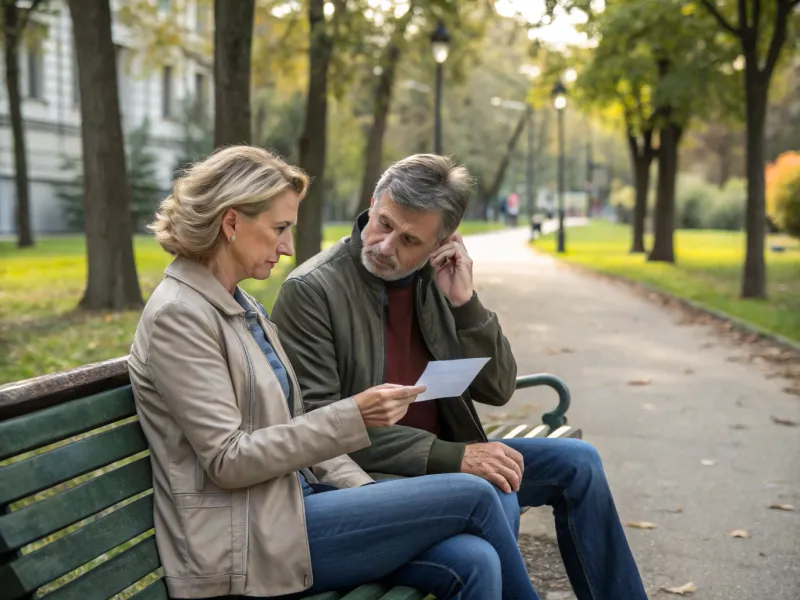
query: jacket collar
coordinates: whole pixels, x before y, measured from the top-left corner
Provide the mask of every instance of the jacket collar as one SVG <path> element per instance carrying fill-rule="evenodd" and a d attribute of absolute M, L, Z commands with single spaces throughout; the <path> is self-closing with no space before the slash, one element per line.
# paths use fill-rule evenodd
<path fill-rule="evenodd" d="M 361 258 L 361 254 L 363 247 L 361 236 L 362 231 L 369 221 L 369 211 L 367 210 L 357 216 L 349 241 L 349 249 L 351 257 L 360 276 L 368 285 L 375 287 L 383 287 L 387 282 L 369 272 L 364 266 Z M 425 284 L 432 280 L 433 270 L 429 262 L 417 273 Z"/>
<path fill-rule="evenodd" d="M 192 288 L 217 308 L 227 315 L 232 316 L 244 314 L 244 309 L 213 275 L 207 268 L 198 261 L 179 256 L 166 268 L 165 275 L 173 278 Z"/>

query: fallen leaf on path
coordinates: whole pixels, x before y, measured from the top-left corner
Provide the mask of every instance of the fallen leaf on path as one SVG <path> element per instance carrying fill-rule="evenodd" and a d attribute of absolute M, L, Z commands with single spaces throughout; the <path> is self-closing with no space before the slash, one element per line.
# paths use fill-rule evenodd
<path fill-rule="evenodd" d="M 680 506 L 679 508 L 673 509 L 662 509 L 664 513 L 665 512 L 675 514 L 679 514 L 683 513 L 683 510 Z"/>
<path fill-rule="evenodd" d="M 550 355 L 565 354 L 569 354 L 574 353 L 573 349 L 563 347 L 561 348 L 548 348 L 545 350 L 546 354 Z"/>
<path fill-rule="evenodd" d="M 777 510 L 788 511 L 794 511 L 795 509 L 794 505 L 788 504 L 784 504 L 776 503 L 775 504 L 771 504 L 768 508 Z"/>
<path fill-rule="evenodd" d="M 739 430 L 746 430 L 750 428 L 747 425 L 743 424 L 734 424 L 730 426 L 729 425 L 730 429 Z"/>
<path fill-rule="evenodd" d="M 774 423 L 787 426 L 794 427 L 800 425 L 800 423 L 788 418 L 782 417 L 777 417 L 773 415 L 771 418 Z"/>
<path fill-rule="evenodd" d="M 704 459 L 700 461 L 703 466 L 713 466 L 716 464 L 716 460 L 708 459 Z"/>
<path fill-rule="evenodd" d="M 695 373 L 696 372 L 692 369 L 688 368 L 686 369 L 684 369 L 684 374 L 690 375 Z"/>
<path fill-rule="evenodd" d="M 732 530 L 727 533 L 729 537 L 736 538 L 749 538 L 749 533 L 745 530 Z"/>
<path fill-rule="evenodd" d="M 643 407 L 645 410 L 649 410 L 651 411 L 656 410 L 656 406 L 652 404 L 648 403 L 647 403 L 643 405 Z"/>
<path fill-rule="evenodd" d="M 658 527 L 658 525 L 650 522 L 644 521 L 630 521 L 624 524 L 628 527 L 647 530 L 654 529 Z"/>
<path fill-rule="evenodd" d="M 628 381 L 628 385 L 633 386 L 645 386 L 650 385 L 652 379 L 648 378 L 642 378 L 640 379 L 633 379 Z"/>
<path fill-rule="evenodd" d="M 664 586 L 660 589 L 672 594 L 682 595 L 690 593 L 697 591 L 697 587 L 691 581 L 681 586 L 675 587 L 668 587 Z"/>

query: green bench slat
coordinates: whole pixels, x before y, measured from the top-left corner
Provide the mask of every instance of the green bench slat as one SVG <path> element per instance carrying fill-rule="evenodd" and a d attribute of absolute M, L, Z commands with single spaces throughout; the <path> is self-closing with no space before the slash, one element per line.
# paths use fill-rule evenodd
<path fill-rule="evenodd" d="M 0 460 L 77 435 L 122 419 L 135 415 L 135 406 L 130 385 L 76 400 L 9 420 L 0 423 Z"/>
<path fill-rule="evenodd" d="M 47 600 L 105 600 L 127 588 L 160 567 L 155 538 L 152 536 L 95 568 L 71 582 L 42 597 Z"/>
<path fill-rule="evenodd" d="M 169 600 L 168 591 L 165 583 L 163 579 L 159 579 L 146 588 L 135 593 L 129 600 Z"/>
<path fill-rule="evenodd" d="M 342 597 L 342 600 L 378 600 L 384 596 L 387 590 L 385 586 L 378 584 L 368 584 L 360 586 L 356 589 Z"/>
<path fill-rule="evenodd" d="M 14 600 L 66 574 L 143 533 L 153 528 L 153 503 L 152 494 L 138 500 L 45 546 L 37 551 L 22 556 L 15 560 L 0 567 L 0 581 L 6 582 L 0 592 L 0 600 Z"/>
<path fill-rule="evenodd" d="M 147 449 L 147 442 L 137 421 L 128 424 L 7 466 L 0 468 L 0 505 L 7 504 L 127 457 Z"/>
<path fill-rule="evenodd" d="M 381 600 L 423 600 L 428 595 L 413 588 L 398 586 L 388 591 L 385 595 L 381 597 Z"/>
<path fill-rule="evenodd" d="M 152 472 L 149 458 L 145 457 L 101 476 L 26 507 L 0 516 L 0 553 L 20 548 L 27 544 L 99 512 L 113 505 L 152 487 Z"/>

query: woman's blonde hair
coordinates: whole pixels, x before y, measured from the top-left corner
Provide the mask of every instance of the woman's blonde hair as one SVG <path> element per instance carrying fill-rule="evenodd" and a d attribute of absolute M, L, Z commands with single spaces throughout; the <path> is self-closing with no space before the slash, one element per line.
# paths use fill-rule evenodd
<path fill-rule="evenodd" d="M 230 146 L 218 150 L 205 159 L 190 166 L 175 180 L 172 194 L 161 202 L 154 221 L 148 227 L 162 247 L 171 254 L 202 260 L 211 255 L 219 242 L 223 215 L 229 209 L 234 209 L 253 219 L 269 208 L 276 197 L 287 190 L 293 190 L 302 198 L 308 189 L 308 178 L 302 170 L 290 165 L 268 150 L 251 146 Z"/>

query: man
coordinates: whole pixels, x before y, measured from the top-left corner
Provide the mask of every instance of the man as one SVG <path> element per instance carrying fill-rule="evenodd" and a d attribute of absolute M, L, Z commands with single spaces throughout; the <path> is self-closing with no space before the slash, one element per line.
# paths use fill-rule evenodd
<path fill-rule="evenodd" d="M 297 268 L 281 288 L 272 316 L 301 385 L 308 411 L 382 383 L 414 384 L 430 360 L 491 357 L 463 397 L 414 403 L 396 426 L 370 429 L 371 446 L 350 456 L 376 478 L 417 476 L 447 472 L 464 472 L 483 477 L 496 486 L 514 532 L 518 531 L 520 506 L 553 505 L 560 548 L 573 586 L 580 600 L 634 600 L 646 597 L 609 490 L 599 456 L 589 444 L 578 440 L 535 438 L 488 442 L 472 401 L 504 406 L 514 393 L 517 367 L 509 345 L 495 315 L 482 305 L 473 288 L 472 263 L 457 230 L 465 212 L 471 183 L 467 171 L 444 156 L 414 155 L 392 165 L 382 176 L 375 189 L 370 210 L 358 217 L 351 235 Z"/>

